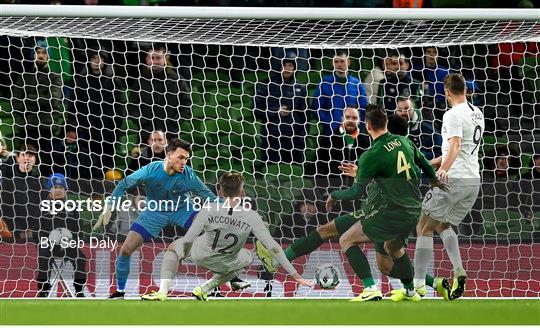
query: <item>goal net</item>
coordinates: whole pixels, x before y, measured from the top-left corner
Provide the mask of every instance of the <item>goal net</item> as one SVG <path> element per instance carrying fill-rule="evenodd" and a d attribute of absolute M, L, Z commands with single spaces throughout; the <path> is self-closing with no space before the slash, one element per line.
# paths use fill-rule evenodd
<path fill-rule="evenodd" d="M 473 210 L 458 227 L 462 255 L 469 278 L 467 297 L 538 297 L 540 293 L 540 83 L 538 11 L 486 11 L 486 19 L 469 19 L 458 11 L 446 11 L 443 16 L 398 11 L 285 9 L 266 11 L 242 8 L 226 17 L 232 9 L 200 8 L 106 8 L 21 6 L 0 6 L 0 74 L 1 164 L 0 297 L 35 297 L 45 282 L 52 284 L 49 298 L 75 293 L 74 285 L 83 285 L 86 296 L 105 297 L 115 289 L 114 265 L 119 249 L 140 210 L 134 205 L 115 212 L 109 226 L 91 231 L 100 213 L 90 207 L 107 197 L 119 180 L 151 161 L 163 159 L 165 142 L 177 136 L 193 144 L 189 165 L 212 191 L 221 172 L 233 170 L 243 173 L 247 198 L 268 223 L 271 233 L 284 247 L 337 216 L 358 209 L 359 203 L 345 203 L 326 213 L 323 206 L 329 191 L 350 187 L 352 180 L 338 170 L 340 162 L 354 162 L 370 144 L 364 126 L 365 106 L 375 102 L 403 120 L 397 123 L 429 159 L 440 155 L 442 115 L 447 108 L 442 82 L 449 72 L 460 72 L 467 80 L 468 100 L 483 110 L 487 124 L 480 148 L 483 184 Z M 221 294 L 234 297 L 350 297 L 361 291 L 361 284 L 342 253 L 337 239 L 331 239 L 314 253 L 293 262 L 304 278 L 313 279 L 318 265 L 332 263 L 340 270 L 341 284 L 333 290 L 299 288 L 280 271 L 271 281 L 261 273 L 258 259 L 241 277 L 253 285 L 240 294 L 223 285 Z M 159 274 L 165 246 L 186 231 L 169 226 L 132 255 L 126 296 L 134 297 L 159 287 Z M 186 261 L 172 284 L 172 296 L 188 295 L 212 273 Z M 435 255 L 428 272 L 438 276 L 451 277 L 451 265 L 436 236 Z M 399 282 L 377 273 L 373 244 L 363 244 L 375 278 L 383 293 L 399 286 Z M 76 242 L 76 251 L 39 249 L 41 238 L 69 237 Z M 43 209 L 43 199 L 64 201 L 58 211 Z M 144 197 L 144 187 L 124 195 L 135 204 Z M 414 240 L 411 236 L 408 252 L 413 257 Z M 64 185 L 68 195 L 54 192 Z"/>

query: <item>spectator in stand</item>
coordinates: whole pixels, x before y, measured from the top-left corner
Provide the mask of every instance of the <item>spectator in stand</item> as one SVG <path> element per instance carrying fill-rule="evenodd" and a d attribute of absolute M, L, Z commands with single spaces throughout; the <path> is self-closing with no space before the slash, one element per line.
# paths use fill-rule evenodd
<path fill-rule="evenodd" d="M 285 215 L 281 216 L 281 222 L 275 232 L 274 236 L 279 239 L 281 243 L 292 243 L 297 239 L 306 236 L 317 228 L 317 226 L 321 226 L 328 222 L 327 219 L 324 208 L 324 195 L 317 195 L 314 190 L 306 189 L 302 189 L 302 199 L 298 199 L 294 204 L 294 213 L 291 215 Z"/>
<path fill-rule="evenodd" d="M 131 154 L 132 158 L 127 171 L 126 175 L 130 174 L 153 161 L 158 160 L 163 160 L 165 157 L 165 149 L 167 142 L 164 132 L 159 130 L 155 130 L 148 136 L 147 145 L 139 147 L 135 147 L 131 150 Z"/>
<path fill-rule="evenodd" d="M 88 146 L 88 141 L 80 138 L 76 127 L 67 125 L 65 135 L 58 138 L 54 138 L 53 147 L 54 172 L 61 173 L 69 178 L 74 180 L 81 179 L 88 179 L 95 178 L 102 179 L 103 175 L 101 167 L 97 165 L 98 160 L 95 159 L 100 155 L 90 152 Z"/>
<path fill-rule="evenodd" d="M 424 56 L 422 62 L 413 67 L 413 72 L 417 73 L 416 79 L 424 82 L 422 94 L 422 106 L 423 110 L 422 115 L 426 120 L 433 121 L 437 128 L 442 125 L 442 117 L 447 107 L 444 90 L 444 79 L 451 71 L 447 64 L 441 63 L 439 57 L 439 50 L 435 47 L 426 47 L 424 50 Z M 476 82 L 467 80 L 466 85 L 468 93 L 478 89 Z"/>
<path fill-rule="evenodd" d="M 72 247 L 62 247 L 59 243 L 51 249 L 50 245 L 43 247 L 41 243 L 38 243 L 38 271 L 36 279 L 38 284 L 38 297 L 48 297 L 51 287 L 50 279 L 54 259 L 59 258 L 72 263 L 74 274 L 74 279 L 73 284 L 76 297 L 85 297 L 83 289 L 87 279 L 86 257 L 81 248 L 76 245 Z M 40 219 L 39 240 L 46 238 L 50 244 L 51 239 L 51 232 L 56 229 L 63 228 L 68 230 L 72 236 L 71 240 L 82 240 L 82 222 L 78 211 L 67 211 L 63 208 L 60 212 L 44 212 Z M 48 177 L 45 190 L 48 192 L 47 199 L 50 201 L 65 201 L 67 198 L 67 183 L 64 175 L 58 173 L 54 173 Z"/>
<path fill-rule="evenodd" d="M 334 73 L 323 78 L 319 87 L 315 90 L 313 106 L 313 110 L 318 113 L 319 118 L 323 128 L 322 134 L 330 136 L 337 127 L 341 124 L 342 120 L 343 112 L 347 106 L 358 107 L 360 114 L 360 127 L 364 126 L 365 109 L 368 103 L 368 100 L 364 85 L 361 83 L 360 79 L 354 76 L 349 71 L 350 59 L 347 50 L 338 50 L 333 59 L 333 63 Z"/>
<path fill-rule="evenodd" d="M 302 163 L 305 144 L 306 103 L 307 89 L 305 85 L 296 82 L 295 77 L 296 65 L 294 60 L 284 59 L 282 63 L 282 68 L 280 74 L 271 74 L 270 79 L 256 85 L 254 116 L 263 124 L 261 131 L 262 147 L 262 161 L 268 161 L 276 163 L 282 162 L 289 163 L 293 162 Z"/>
<path fill-rule="evenodd" d="M 370 139 L 366 132 L 360 129 L 360 116 L 359 109 L 355 107 L 347 107 L 342 117 L 342 122 L 334 131 L 331 136 L 323 135 L 319 136 L 316 163 L 306 163 L 305 174 L 314 177 L 317 194 L 326 195 L 335 189 L 340 189 L 346 186 L 352 186 L 354 178 L 344 175 L 340 167 L 344 163 L 350 163 L 355 164 L 362 153 L 370 147 Z M 341 204 L 341 210 L 346 211 L 354 211 L 353 202 Z"/>
<path fill-rule="evenodd" d="M 10 151 L 4 138 L 0 137 L 0 165 L 5 164 L 12 164 L 16 161 L 15 160 L 16 157 L 14 153 Z"/>
<path fill-rule="evenodd" d="M 48 52 L 48 44 L 43 40 L 38 40 L 35 46 L 35 53 L 33 70 L 29 72 L 24 72 L 16 81 L 12 89 L 12 108 L 17 128 L 15 132 L 15 137 L 24 143 L 31 144 L 40 149 L 39 157 L 41 174 L 46 176 L 51 172 L 52 156 L 51 158 L 52 144 L 52 140 L 54 133 L 55 124 L 57 117 L 62 116 L 60 112 L 62 104 L 62 81 L 60 75 L 50 71 L 48 63 L 49 59 Z"/>
<path fill-rule="evenodd" d="M 484 162 L 483 179 L 488 182 L 498 182 L 496 181 L 504 182 L 510 180 L 516 180 L 521 164 L 519 158 L 519 152 L 514 146 L 505 144 L 499 144 L 492 150 L 487 152 L 484 158 Z"/>
<path fill-rule="evenodd" d="M 420 112 L 416 110 L 413 102 L 410 97 L 398 97 L 397 102 L 397 107 L 394 114 L 401 116 L 407 123 L 408 129 L 408 136 L 426 157 L 429 160 L 436 158 L 442 155 L 441 145 L 442 147 L 442 137 L 439 131 L 435 129 L 432 123 L 421 118 Z"/>
<path fill-rule="evenodd" d="M 384 78 L 379 83 L 379 89 L 377 95 L 377 103 L 387 110 L 393 112 L 396 108 L 397 103 L 396 100 L 399 95 L 409 97 L 415 101 L 421 98 L 422 89 L 421 84 L 413 80 L 410 70 L 410 65 L 407 59 L 403 55 L 399 55 L 397 51 L 392 51 L 386 61 L 384 74 Z"/>
<path fill-rule="evenodd" d="M 130 115 L 138 120 L 141 131 L 140 140 L 147 140 L 148 135 L 151 131 L 160 130 L 164 131 L 168 139 L 173 137 L 178 138 L 179 126 L 181 120 L 188 120 L 192 117 L 191 107 L 192 103 L 191 98 L 191 89 L 185 78 L 177 73 L 175 69 L 169 65 L 169 56 L 164 45 L 148 49 L 145 53 L 145 62 L 140 68 L 140 77 L 133 80 L 130 85 L 131 92 L 128 105 L 128 111 Z"/>
<path fill-rule="evenodd" d="M 495 74 L 494 79 L 499 80 L 500 91 L 507 94 L 510 93 L 510 97 L 512 104 L 512 112 L 517 115 L 521 115 L 520 109 L 523 102 L 522 94 L 523 88 L 523 82 L 519 72 L 523 69 L 519 63 L 527 57 L 538 56 L 539 50 L 538 43 L 534 42 L 525 43 L 519 42 L 517 43 L 502 43 L 497 46 L 497 54 L 492 57 L 491 64 L 494 69 Z M 519 27 L 508 24 L 508 29 Z"/>
<path fill-rule="evenodd" d="M 34 241 L 38 230 L 38 222 L 41 215 L 40 208 L 41 194 L 42 188 L 38 171 L 36 166 L 37 160 L 37 149 L 31 144 L 20 146 L 16 158 L 16 162 L 12 164 L 4 163 L 1 167 L 1 203 L 2 215 L 8 226 L 14 233 L 15 240 L 19 242 Z"/>
<path fill-rule="evenodd" d="M 87 51 L 88 64 L 75 75 L 73 96 L 68 107 L 66 122 L 69 131 L 76 129 L 78 137 L 88 141 L 88 149 L 93 155 L 93 166 L 101 169 L 101 174 L 93 178 L 102 179 L 103 175 L 103 170 L 114 167 L 115 143 L 120 136 L 125 116 L 125 98 L 123 94 L 126 87 L 123 81 L 115 77 L 112 66 L 107 64 L 107 56 L 104 52 Z"/>
<path fill-rule="evenodd" d="M 378 103 L 378 94 L 380 83 L 385 77 L 385 70 L 396 70 L 397 72 L 398 67 L 395 63 L 394 57 L 399 56 L 395 50 L 389 49 L 391 50 L 386 51 L 384 55 L 377 55 L 377 51 L 374 60 L 376 63 L 374 67 L 370 72 L 365 79 L 366 94 L 370 103 Z"/>
<path fill-rule="evenodd" d="M 339 167 L 343 162 L 356 163 L 361 154 L 370 147 L 370 140 L 366 132 L 360 130 L 360 116 L 359 109 L 355 107 L 347 107 L 344 112 L 341 124 L 333 131 L 332 135 L 323 135 L 319 136 L 316 162 L 314 167 L 306 167 L 306 173 L 311 176 L 315 176 L 316 181 L 318 186 L 325 187 L 341 188 L 352 185 L 352 178 L 343 175 Z"/>

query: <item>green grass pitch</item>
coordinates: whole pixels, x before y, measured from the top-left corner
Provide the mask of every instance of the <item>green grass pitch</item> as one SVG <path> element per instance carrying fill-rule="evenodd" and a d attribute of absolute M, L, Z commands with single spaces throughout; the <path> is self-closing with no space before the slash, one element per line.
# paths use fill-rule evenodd
<path fill-rule="evenodd" d="M 395 303 L 388 300 L 372 303 L 353 303 L 343 300 L 284 299 L 286 300 L 224 300 L 204 302 L 186 301 L 146 302 L 131 300 L 118 301 L 100 300 L 60 300 L 0 300 L 0 326 L 7 324 L 19 324 L 34 325 L 53 324 L 57 325 L 66 324 L 76 325 L 83 324 L 232 324 L 323 324 L 328 325 L 349 324 L 517 324 L 540 325 L 540 300 L 461 300 L 453 302 L 446 302 L 439 300 L 424 300 L 419 303 L 411 303 L 407 302 Z"/>

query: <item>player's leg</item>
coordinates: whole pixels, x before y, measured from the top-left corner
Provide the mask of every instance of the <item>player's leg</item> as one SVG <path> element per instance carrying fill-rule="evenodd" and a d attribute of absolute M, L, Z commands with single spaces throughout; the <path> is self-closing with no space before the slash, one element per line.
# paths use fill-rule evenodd
<path fill-rule="evenodd" d="M 191 294 L 196 298 L 201 301 L 208 301 L 208 292 L 213 289 L 225 283 L 238 276 L 239 272 L 234 271 L 227 274 L 221 275 L 223 274 L 216 274 L 209 280 L 200 286 L 196 287 Z"/>
<path fill-rule="evenodd" d="M 184 243 L 182 237 L 169 245 L 164 252 L 160 274 L 160 287 L 158 291 L 141 296 L 141 300 L 162 301 L 166 300 L 169 292 L 171 282 L 177 273 L 180 262 L 184 257 Z"/>
<path fill-rule="evenodd" d="M 182 228 L 187 231 L 189 229 L 197 215 L 199 211 L 197 211 L 192 208 L 188 211 L 184 211 L 174 212 L 168 224 L 177 226 Z M 252 286 L 249 282 L 246 282 L 235 276 L 230 282 L 231 287 L 234 291 L 238 291 L 246 289 Z M 215 295 L 219 295 L 219 290 L 217 290 Z"/>
<path fill-rule="evenodd" d="M 422 214 L 417 226 L 417 239 L 415 247 L 414 266 L 415 271 L 414 276 L 414 284 L 416 289 L 425 289 L 426 281 L 425 277 L 427 273 L 427 267 L 433 255 L 433 233 L 438 223 L 437 221 L 427 215 Z"/>
<path fill-rule="evenodd" d="M 410 259 L 409 258 L 403 247 L 403 240 L 400 236 L 385 242 L 384 245 L 386 252 L 392 257 L 394 268 L 393 268 L 395 275 L 399 278 L 402 283 L 404 288 L 398 293 L 393 293 L 391 299 L 395 301 L 411 300 L 412 301 L 421 301 L 421 296 L 416 291 L 414 287 L 413 278 L 414 274 Z"/>
<path fill-rule="evenodd" d="M 191 294 L 199 300 L 207 300 L 208 294 L 209 291 L 235 278 L 241 272 L 245 269 L 250 267 L 253 261 L 252 253 L 246 249 L 240 249 L 236 255 L 232 255 L 224 254 L 218 257 L 211 255 L 198 252 L 193 252 L 191 256 L 194 263 L 198 266 L 204 267 L 214 272 L 230 272 L 227 274 L 216 274 L 208 281 L 202 285 L 195 288 Z"/>
<path fill-rule="evenodd" d="M 453 266 L 454 276 L 454 281 L 451 292 L 450 299 L 456 299 L 462 296 L 465 291 L 466 274 L 463 265 L 458 242 L 458 238 L 452 227 L 460 224 L 462 220 L 471 210 L 478 195 L 479 190 L 479 186 L 463 186 L 450 190 L 451 198 L 456 200 L 453 206 L 450 208 L 444 221 L 439 223 L 436 228 L 442 240 L 445 249 Z"/>
<path fill-rule="evenodd" d="M 380 272 L 389 277 L 399 279 L 398 270 L 394 264 L 392 257 L 387 253 L 384 247 L 384 243 L 374 243 L 374 247 L 376 258 L 377 265 Z M 436 290 L 438 290 L 442 296 L 445 291 L 447 296 L 449 295 L 450 289 L 448 281 L 446 278 L 442 278 L 434 277 L 427 273 L 425 277 L 426 281 L 426 284 Z M 416 289 L 420 296 L 424 297 L 428 292 L 424 289 Z M 446 288 L 442 287 L 446 285 Z"/>
<path fill-rule="evenodd" d="M 366 256 L 359 247 L 358 244 L 370 241 L 369 237 L 364 233 L 363 229 L 362 222 L 358 221 L 340 237 L 339 241 L 342 251 L 346 256 L 356 275 L 361 279 L 364 286 L 364 289 L 359 296 L 350 301 L 377 301 L 382 299 L 382 293 L 376 288 L 369 263 Z"/>
<path fill-rule="evenodd" d="M 123 298 L 125 294 L 125 289 L 130 270 L 131 254 L 136 250 L 141 247 L 144 241 L 151 238 L 151 234 L 143 227 L 136 223 L 134 223 L 126 238 L 116 259 L 115 267 L 117 286 L 117 291 L 108 297 L 112 299 Z"/>
<path fill-rule="evenodd" d="M 292 261 L 297 258 L 311 253 L 318 248 L 327 240 L 331 238 L 337 238 L 351 227 L 358 219 L 351 215 L 345 215 L 339 217 L 332 221 L 317 227 L 316 230 L 304 237 L 297 240 L 286 248 L 284 252 L 288 260 Z M 279 266 L 279 263 L 273 258 L 271 254 L 260 242 L 256 242 L 256 250 L 257 254 L 267 271 L 271 272 L 275 272 Z"/>

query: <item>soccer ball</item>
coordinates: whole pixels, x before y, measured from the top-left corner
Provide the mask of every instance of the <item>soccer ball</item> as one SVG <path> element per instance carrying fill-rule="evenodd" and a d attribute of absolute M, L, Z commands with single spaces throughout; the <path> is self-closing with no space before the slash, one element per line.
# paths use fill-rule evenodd
<path fill-rule="evenodd" d="M 330 264 L 323 264 L 318 266 L 316 270 L 315 277 L 317 285 L 323 289 L 333 289 L 340 284 L 338 271 L 334 265 Z"/>
<path fill-rule="evenodd" d="M 53 230 L 52 230 L 50 234 L 49 235 L 49 242 L 53 242 L 57 245 L 61 243 L 62 239 L 62 237 L 64 241 L 68 241 L 72 239 L 73 237 L 72 233 L 67 229 L 65 228 L 57 228 Z"/>

